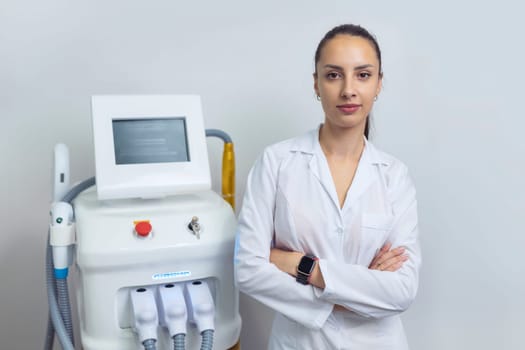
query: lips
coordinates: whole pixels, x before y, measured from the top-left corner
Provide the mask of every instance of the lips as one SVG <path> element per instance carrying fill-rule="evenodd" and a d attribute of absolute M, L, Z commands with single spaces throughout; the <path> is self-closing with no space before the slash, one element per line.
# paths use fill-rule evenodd
<path fill-rule="evenodd" d="M 352 114 L 356 112 L 361 106 L 360 104 L 342 104 L 344 105 L 340 105 L 336 106 L 339 110 L 345 114 Z"/>

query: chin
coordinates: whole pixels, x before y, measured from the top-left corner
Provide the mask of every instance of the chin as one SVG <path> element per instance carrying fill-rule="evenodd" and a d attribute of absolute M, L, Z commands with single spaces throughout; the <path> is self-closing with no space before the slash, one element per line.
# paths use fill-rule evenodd
<path fill-rule="evenodd" d="M 336 119 L 327 119 L 326 118 L 325 123 L 330 125 L 330 127 L 335 128 L 344 129 L 348 129 L 363 128 L 363 131 L 367 119 L 357 118 L 354 116 L 341 116 L 343 117 L 339 117 Z"/>

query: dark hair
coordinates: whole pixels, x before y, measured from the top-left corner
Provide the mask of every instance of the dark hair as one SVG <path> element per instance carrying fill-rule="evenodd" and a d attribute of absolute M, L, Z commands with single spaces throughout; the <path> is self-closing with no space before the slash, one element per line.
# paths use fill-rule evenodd
<path fill-rule="evenodd" d="M 382 77 L 383 73 L 382 69 L 381 52 L 377 41 L 373 35 L 364 28 L 358 25 L 350 24 L 344 24 L 335 27 L 326 33 L 325 35 L 319 43 L 315 52 L 314 63 L 315 70 L 313 74 L 317 74 L 317 63 L 319 62 L 322 50 L 328 41 L 332 39 L 338 35 L 347 35 L 359 37 L 368 40 L 374 49 L 376 53 L 379 63 L 379 76 Z M 370 124 L 370 116 L 368 116 L 366 121 L 364 135 L 368 138 L 369 134 Z"/>

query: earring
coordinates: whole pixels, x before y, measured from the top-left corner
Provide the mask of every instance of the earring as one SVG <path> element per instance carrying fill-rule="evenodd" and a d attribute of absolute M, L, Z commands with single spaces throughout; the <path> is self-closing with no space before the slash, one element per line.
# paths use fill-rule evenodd
<path fill-rule="evenodd" d="M 378 96 L 377 94 L 374 98 L 374 101 L 377 101 L 378 100 Z"/>
<path fill-rule="evenodd" d="M 320 95 L 316 95 L 318 96 L 316 97 L 319 102 L 321 99 Z"/>

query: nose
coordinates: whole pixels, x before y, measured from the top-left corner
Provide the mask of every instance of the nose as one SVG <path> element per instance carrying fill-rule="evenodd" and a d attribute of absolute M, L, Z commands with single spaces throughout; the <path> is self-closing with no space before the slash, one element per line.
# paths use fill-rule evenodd
<path fill-rule="evenodd" d="M 341 94 L 341 98 L 342 97 L 346 99 L 349 99 L 356 96 L 356 93 L 354 85 L 352 79 L 345 79 L 343 83 Z"/>

